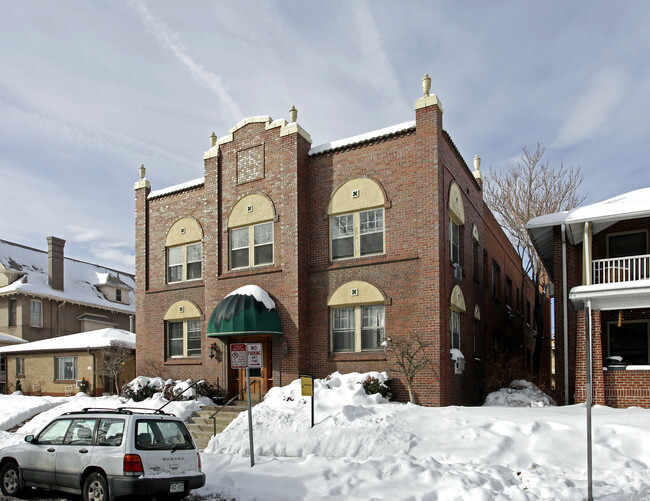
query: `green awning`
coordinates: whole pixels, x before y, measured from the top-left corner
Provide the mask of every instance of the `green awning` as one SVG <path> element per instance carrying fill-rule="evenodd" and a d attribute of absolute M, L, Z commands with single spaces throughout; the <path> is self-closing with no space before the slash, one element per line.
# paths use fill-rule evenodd
<path fill-rule="evenodd" d="M 249 285 L 236 290 L 223 299 L 214 309 L 209 320 L 207 332 L 207 337 L 219 337 L 235 335 L 258 335 L 262 334 L 281 335 L 282 331 L 280 317 L 274 303 L 266 291 L 256 286 Z"/>

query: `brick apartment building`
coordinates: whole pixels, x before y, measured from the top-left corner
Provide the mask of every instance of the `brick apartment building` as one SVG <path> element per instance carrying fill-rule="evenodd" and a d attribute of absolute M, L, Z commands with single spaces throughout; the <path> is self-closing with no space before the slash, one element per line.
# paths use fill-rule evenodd
<path fill-rule="evenodd" d="M 528 222 L 527 228 L 539 254 L 554 283 L 556 348 L 556 382 L 567 403 L 585 402 L 587 397 L 587 377 L 588 355 L 586 338 L 591 337 L 591 369 L 592 401 L 597 404 L 625 408 L 631 406 L 650 407 L 650 243 L 650 188 L 643 188 L 594 204 L 536 218 Z"/>
<path fill-rule="evenodd" d="M 483 201 L 478 156 L 471 171 L 442 125 L 443 109 L 436 95 L 429 95 L 425 76 L 423 97 L 415 102 L 415 121 L 314 147 L 309 134 L 296 123 L 297 112 L 292 108 L 289 122 L 264 116 L 245 119 L 219 140 L 213 133 L 210 149 L 204 154 L 204 178 L 152 192 L 143 166 L 135 186 L 136 220 L 136 281 L 138 374 L 180 378 L 203 378 L 216 383 L 231 397 L 244 387 L 243 371 L 229 368 L 229 345 L 234 342 L 259 342 L 263 344 L 264 368 L 251 370 L 251 378 L 261 381 L 262 391 L 288 383 L 305 373 L 321 378 L 333 372 L 388 371 L 397 399 L 406 399 L 406 384 L 393 369 L 380 343 L 385 339 L 416 335 L 431 343 L 427 353 L 436 363 L 420 373 L 414 384 L 418 402 L 425 405 L 480 404 L 483 397 L 480 382 L 487 368 L 511 354 L 524 353 L 530 361 L 534 344 L 534 290 L 523 273 L 520 259 Z"/>

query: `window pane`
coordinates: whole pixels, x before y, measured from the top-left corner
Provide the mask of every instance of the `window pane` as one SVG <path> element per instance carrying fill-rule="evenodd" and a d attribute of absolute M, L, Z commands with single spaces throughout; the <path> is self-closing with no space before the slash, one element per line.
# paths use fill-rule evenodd
<path fill-rule="evenodd" d="M 182 247 L 174 247 L 166 249 L 168 250 L 167 260 L 168 268 L 168 282 L 172 282 L 181 281 L 182 279 L 183 251 Z"/>
<path fill-rule="evenodd" d="M 609 350 L 610 356 L 621 356 L 626 364 L 631 365 L 648 365 L 648 322 L 625 322 L 620 328 L 615 324 L 611 324 L 609 328 L 610 334 L 610 343 Z"/>
<path fill-rule="evenodd" d="M 331 218 L 331 231 L 332 259 L 337 259 L 350 257 L 354 257 L 354 218 L 352 214 L 348 214 L 343 216 L 336 216 Z"/>
<path fill-rule="evenodd" d="M 60 380 L 69 380 L 76 379 L 77 371 L 77 357 L 55 357 L 55 379 Z"/>
<path fill-rule="evenodd" d="M 332 240 L 332 259 L 339 259 L 344 258 L 353 257 L 354 253 L 354 241 L 352 236 L 348 238 L 343 238 Z"/>
<path fill-rule="evenodd" d="M 30 306 L 30 323 L 32 326 L 39 327 L 43 324 L 41 322 L 42 314 L 41 316 L 42 310 L 42 303 L 39 301 L 31 301 Z"/>
<path fill-rule="evenodd" d="M 383 243 L 383 209 L 376 209 L 374 210 L 360 212 L 359 216 L 360 220 L 360 255 L 377 254 L 384 252 Z"/>
<path fill-rule="evenodd" d="M 16 318 L 17 304 L 17 300 L 15 299 L 10 299 L 9 302 L 9 316 L 8 325 L 11 326 L 16 326 Z"/>
<path fill-rule="evenodd" d="M 183 356 L 183 322 L 169 322 L 168 325 L 168 352 L 170 357 L 174 357 Z"/>
<path fill-rule="evenodd" d="M 200 320 L 188 320 L 187 323 L 188 334 L 187 349 L 187 356 L 201 356 L 201 324 Z"/>
<path fill-rule="evenodd" d="M 360 253 L 363 257 L 363 255 L 375 254 L 380 254 L 384 252 L 383 245 L 383 233 L 371 233 L 369 234 L 364 234 L 360 235 Z"/>
<path fill-rule="evenodd" d="M 52 445 L 62 444 L 67 431 L 73 419 L 62 419 L 53 422 L 44 429 L 38 436 L 38 443 L 41 444 L 54 444 Z"/>
<path fill-rule="evenodd" d="M 638 255 L 643 255 L 647 254 L 647 236 L 646 232 L 639 232 L 620 235 L 613 235 L 608 237 L 608 257 L 613 258 Z"/>
<path fill-rule="evenodd" d="M 254 226 L 254 244 L 256 245 L 260 244 L 273 243 L 273 223 L 265 223 Z"/>
<path fill-rule="evenodd" d="M 451 259 L 452 263 L 459 263 L 459 227 L 452 219 L 450 225 L 450 237 Z"/>
<path fill-rule="evenodd" d="M 201 269 L 202 253 L 202 246 L 200 242 L 198 243 L 188 245 L 186 249 L 187 271 L 187 280 L 197 279 L 201 278 L 202 268 Z"/>
<path fill-rule="evenodd" d="M 97 433 L 96 445 L 103 446 L 121 446 L 124 427 L 124 420 L 109 418 L 105 418 L 100 421 Z"/>
<path fill-rule="evenodd" d="M 451 315 L 451 348 L 460 349 L 460 318 L 458 313 L 452 310 Z"/>
<path fill-rule="evenodd" d="M 255 265 L 268 264 L 273 263 L 273 245 L 271 244 L 260 246 L 256 246 L 254 249 L 254 255 Z"/>
<path fill-rule="evenodd" d="M 249 251 L 248 247 L 249 243 L 249 228 L 248 227 L 231 230 L 231 269 L 245 267 L 249 267 Z"/>
<path fill-rule="evenodd" d="M 362 307 L 362 329 L 361 334 L 362 350 L 379 349 L 381 348 L 381 344 L 384 340 L 385 310 L 384 306 L 368 306 L 366 307 Z"/>
<path fill-rule="evenodd" d="M 333 351 L 354 351 L 355 343 L 355 323 L 354 308 L 335 308 L 333 311 Z"/>

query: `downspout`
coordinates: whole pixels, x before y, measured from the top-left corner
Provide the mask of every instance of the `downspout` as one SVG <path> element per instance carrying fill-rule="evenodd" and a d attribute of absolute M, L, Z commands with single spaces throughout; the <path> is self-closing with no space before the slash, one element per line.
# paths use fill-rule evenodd
<path fill-rule="evenodd" d="M 562 243 L 562 266 L 563 288 L 563 336 L 564 348 L 563 352 L 564 358 L 564 383 L 565 405 L 569 405 L 569 369 L 568 346 L 568 289 L 567 268 L 566 243 L 566 227 L 563 223 L 561 227 Z"/>
<path fill-rule="evenodd" d="M 57 328 L 57 332 L 56 336 L 59 337 L 61 336 L 61 328 L 60 321 L 61 315 L 60 311 L 62 307 L 64 307 L 67 301 L 65 299 L 61 304 L 57 305 L 57 313 L 56 320 Z"/>
<path fill-rule="evenodd" d="M 93 362 L 92 364 L 93 380 L 93 384 L 92 388 L 93 388 L 92 392 L 93 396 L 97 396 L 96 391 L 96 379 L 97 381 L 96 372 L 96 361 L 95 354 L 89 349 L 88 348 L 88 352 L 92 357 Z"/>
<path fill-rule="evenodd" d="M 134 315 L 129 315 L 129 329 L 131 333 L 134 333 L 135 331 L 135 320 Z"/>

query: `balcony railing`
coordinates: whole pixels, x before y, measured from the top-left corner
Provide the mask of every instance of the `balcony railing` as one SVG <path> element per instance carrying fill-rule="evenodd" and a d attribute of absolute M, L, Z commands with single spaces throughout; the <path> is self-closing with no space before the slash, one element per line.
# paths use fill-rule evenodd
<path fill-rule="evenodd" d="M 593 260 L 593 284 L 604 284 L 636 281 L 650 279 L 650 254 L 646 255 L 617 258 L 597 260 Z"/>

